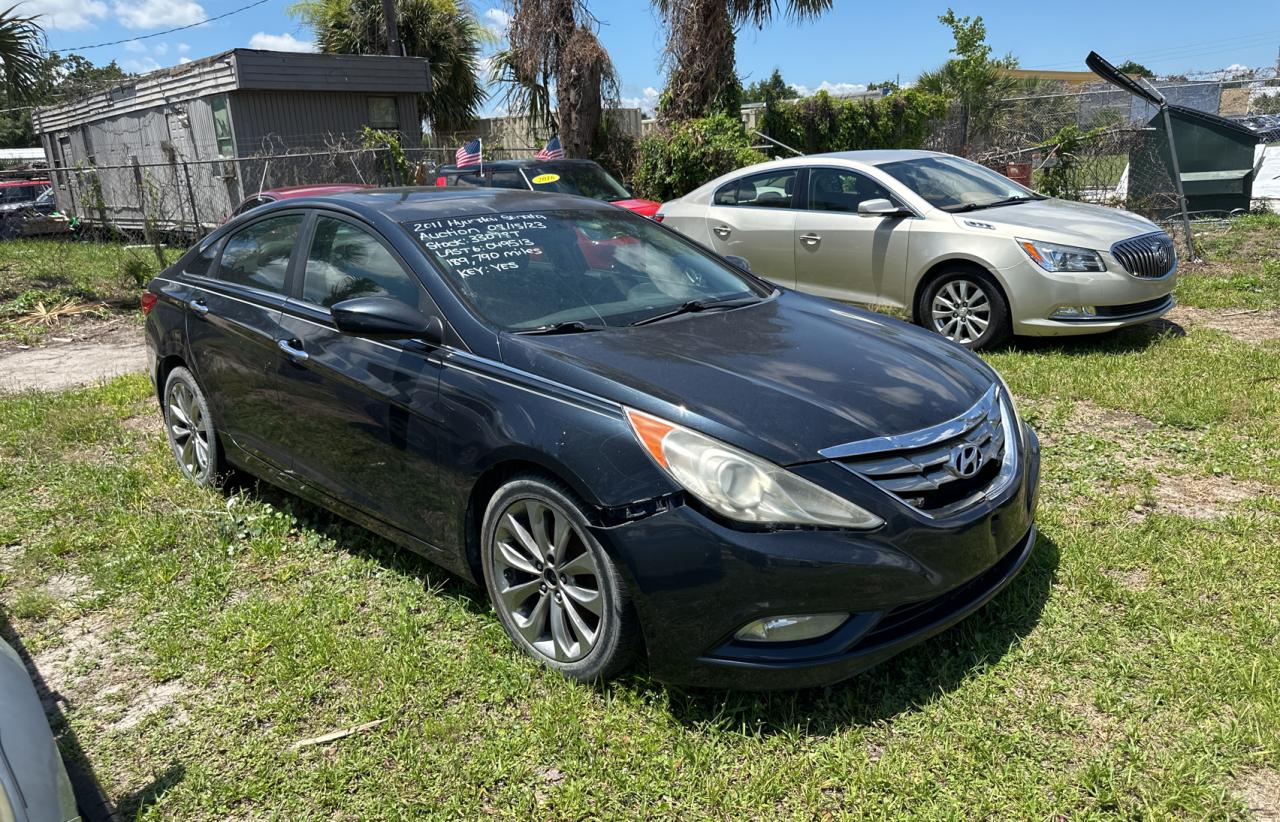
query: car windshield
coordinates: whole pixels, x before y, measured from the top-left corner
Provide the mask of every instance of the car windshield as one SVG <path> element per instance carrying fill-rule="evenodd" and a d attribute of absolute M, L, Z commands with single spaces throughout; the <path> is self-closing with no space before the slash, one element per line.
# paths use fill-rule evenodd
<path fill-rule="evenodd" d="M 613 209 L 520 212 L 463 216 L 406 222 L 402 224 L 436 263 L 454 288 L 487 322 L 509 331 L 583 330 L 631 325 L 677 310 L 703 310 L 713 304 L 739 300 L 754 301 L 771 291 L 652 222 L 627 212 Z"/>
<path fill-rule="evenodd" d="M 951 156 L 935 156 L 889 163 L 879 167 L 935 207 L 948 211 L 963 211 L 1044 198 L 1004 176 L 972 162 Z"/>
<path fill-rule="evenodd" d="M 596 163 L 548 163 L 530 165 L 522 169 L 534 190 L 578 195 L 609 202 L 630 198 L 630 192 Z"/>

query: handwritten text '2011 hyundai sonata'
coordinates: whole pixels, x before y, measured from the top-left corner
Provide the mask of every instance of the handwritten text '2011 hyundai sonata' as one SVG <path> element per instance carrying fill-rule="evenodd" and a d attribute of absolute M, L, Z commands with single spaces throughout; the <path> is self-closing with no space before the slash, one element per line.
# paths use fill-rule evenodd
<path fill-rule="evenodd" d="M 839 681 L 943 629 L 980 607 L 1015 576 L 1033 551 L 1039 445 L 997 374 L 962 347 L 904 323 L 769 285 L 651 221 L 584 198 L 513 191 L 373 190 L 262 206 L 215 231 L 151 283 L 143 301 L 153 368 L 172 450 L 183 472 L 206 483 L 233 465 L 331 508 L 485 586 L 503 628 L 521 650 L 572 678 L 591 681 L 616 675 L 644 651 L 652 674 L 668 682 L 750 688 L 800 687 Z"/>

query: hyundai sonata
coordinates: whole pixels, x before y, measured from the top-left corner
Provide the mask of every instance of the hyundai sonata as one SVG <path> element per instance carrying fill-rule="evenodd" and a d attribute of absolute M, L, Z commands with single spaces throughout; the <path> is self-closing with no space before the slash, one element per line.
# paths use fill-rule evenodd
<path fill-rule="evenodd" d="M 649 220 L 585 198 L 504 190 L 371 190 L 263 205 L 215 231 L 151 283 L 143 299 L 152 364 L 172 453 L 186 476 L 207 484 L 235 466 L 328 507 L 484 586 L 504 630 L 519 649 L 575 680 L 607 679 L 647 652 L 651 674 L 670 682 L 751 688 L 796 687 L 840 681 L 974 612 L 1013 578 L 1032 552 L 1039 445 L 996 373 L 961 347 L 904 323 L 770 285 Z"/>
<path fill-rule="evenodd" d="M 765 163 L 735 171 L 661 207 L 656 218 L 720 253 L 747 259 L 753 269 L 775 282 L 829 298 L 905 308 L 919 324 L 973 349 L 994 346 L 1014 334 L 1035 336 L 1097 333 L 1155 319 L 1171 309 L 1178 260 L 1172 240 L 1157 225 L 1139 216 L 1113 208 L 1047 198 L 977 164 L 949 155 L 922 151 L 888 150 L 821 154 Z"/>

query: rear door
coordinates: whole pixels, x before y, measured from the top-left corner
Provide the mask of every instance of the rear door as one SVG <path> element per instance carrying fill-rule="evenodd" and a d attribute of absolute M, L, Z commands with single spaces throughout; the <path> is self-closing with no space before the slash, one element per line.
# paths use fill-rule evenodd
<path fill-rule="evenodd" d="M 438 386 L 441 353 L 438 348 L 416 340 L 377 341 L 340 334 L 332 322 L 330 306 L 347 298 L 379 296 L 399 300 L 429 315 L 442 316 L 414 274 L 370 225 L 343 217 L 318 212 L 308 232 L 306 249 L 299 264 L 299 284 L 283 309 L 280 338 L 287 351 L 279 373 L 279 385 L 293 418 L 286 436 L 293 470 L 299 478 L 329 495 L 364 510 L 397 527 L 426 539 L 441 522 L 437 514 L 442 498 L 436 487 L 435 445 L 438 439 L 438 421 L 432 415 Z"/>
<path fill-rule="evenodd" d="M 803 176 L 801 169 L 790 168 L 757 173 L 739 178 L 724 185 L 716 191 L 706 213 L 707 228 L 713 248 L 717 253 L 742 257 L 748 261 L 753 272 L 781 285 L 794 287 L 796 278 L 795 272 L 794 233 L 796 214 L 793 205 Z"/>
<path fill-rule="evenodd" d="M 797 289 L 825 297 L 854 302 L 902 305 L 909 233 L 912 222 L 911 218 L 865 217 L 858 214 L 858 206 L 868 199 L 886 199 L 902 205 L 885 187 L 865 174 L 847 168 L 820 167 L 809 169 L 805 198 L 796 212 L 794 247 Z"/>
<path fill-rule="evenodd" d="M 218 428 L 242 450 L 282 468 L 287 461 L 282 452 L 283 426 L 292 418 L 283 412 L 275 381 L 282 359 L 277 343 L 281 333 L 279 324 L 289 273 L 305 215 L 301 211 L 279 214 L 255 221 L 226 237 L 217 260 L 205 274 L 188 271 L 185 279 L 193 286 L 188 304 L 187 335 L 196 374 L 209 400 Z"/>

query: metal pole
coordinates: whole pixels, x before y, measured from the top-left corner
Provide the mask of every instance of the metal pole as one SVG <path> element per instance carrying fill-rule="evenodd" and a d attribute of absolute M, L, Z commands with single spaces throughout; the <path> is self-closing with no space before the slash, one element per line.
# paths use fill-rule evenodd
<path fill-rule="evenodd" d="M 1196 260 L 1197 256 L 1187 208 L 1187 204 L 1180 172 L 1180 168 L 1168 105 L 1161 106 L 1172 163 L 1173 171 L 1188 251 L 1191 260 Z"/>
<path fill-rule="evenodd" d="M 202 233 L 202 227 L 199 218 L 188 164 L 184 161 L 182 164 L 184 176 L 186 181 L 188 196 L 197 234 Z"/>
<path fill-rule="evenodd" d="M 385 23 L 387 39 L 387 54 L 394 56 L 403 56 L 403 50 L 398 31 L 394 0 L 382 0 L 382 9 Z"/>
<path fill-rule="evenodd" d="M 804 153 L 769 136 L 757 130 L 753 130 L 752 133 L 761 138 L 798 156 L 804 156 Z"/>

